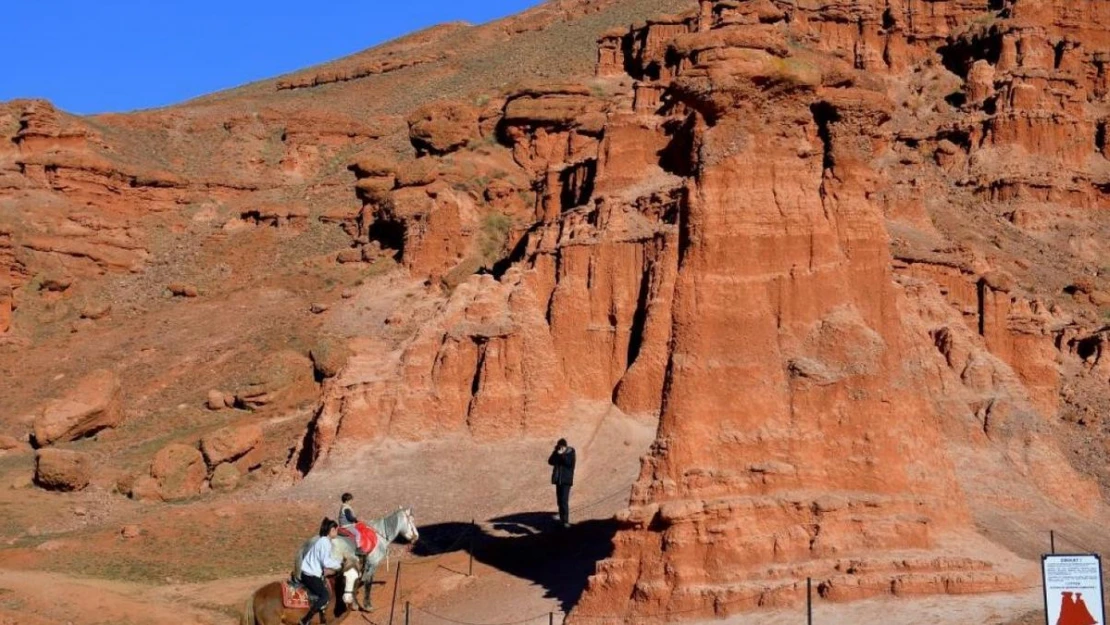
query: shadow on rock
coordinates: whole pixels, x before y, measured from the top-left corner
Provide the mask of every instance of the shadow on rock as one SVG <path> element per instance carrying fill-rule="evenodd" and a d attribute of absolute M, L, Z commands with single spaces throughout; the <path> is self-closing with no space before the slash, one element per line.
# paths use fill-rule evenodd
<path fill-rule="evenodd" d="M 509 515 L 489 520 L 483 527 L 464 523 L 444 523 L 420 527 L 421 536 L 412 553 L 422 557 L 460 551 L 472 553 L 476 561 L 542 586 L 546 591 L 545 597 L 558 600 L 564 613 L 569 611 L 577 602 L 585 588 L 589 576 L 593 574 L 597 562 L 611 555 L 613 538 L 618 528 L 616 520 L 589 520 L 564 528 L 550 512 L 529 512 Z"/>

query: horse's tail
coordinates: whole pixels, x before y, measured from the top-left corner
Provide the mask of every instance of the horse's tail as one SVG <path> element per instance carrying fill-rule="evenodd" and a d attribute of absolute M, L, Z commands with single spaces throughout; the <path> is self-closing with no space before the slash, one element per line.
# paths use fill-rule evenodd
<path fill-rule="evenodd" d="M 247 601 L 245 606 L 243 615 L 241 616 L 240 623 L 242 625 L 256 625 L 254 610 L 254 596 L 252 595 Z"/>

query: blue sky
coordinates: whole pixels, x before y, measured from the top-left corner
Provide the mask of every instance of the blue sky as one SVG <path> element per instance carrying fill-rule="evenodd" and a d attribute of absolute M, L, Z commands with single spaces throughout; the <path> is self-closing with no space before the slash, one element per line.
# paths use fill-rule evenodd
<path fill-rule="evenodd" d="M 61 108 L 74 113 L 118 112 L 167 105 L 212 92 L 284 73 L 343 56 L 436 23 L 460 20 L 481 23 L 539 4 L 538 0 L 14 0 L 5 3 L 0 41 L 0 101 L 21 97 L 48 98 Z"/>

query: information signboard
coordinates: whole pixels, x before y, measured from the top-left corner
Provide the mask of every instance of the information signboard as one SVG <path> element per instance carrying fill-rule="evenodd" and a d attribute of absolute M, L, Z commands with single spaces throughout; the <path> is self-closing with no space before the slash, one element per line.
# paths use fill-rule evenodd
<path fill-rule="evenodd" d="M 1046 625 L 1107 625 L 1104 610 L 1101 562 L 1100 556 L 1096 554 L 1054 554 L 1042 556 L 1042 571 L 1046 613 Z"/>

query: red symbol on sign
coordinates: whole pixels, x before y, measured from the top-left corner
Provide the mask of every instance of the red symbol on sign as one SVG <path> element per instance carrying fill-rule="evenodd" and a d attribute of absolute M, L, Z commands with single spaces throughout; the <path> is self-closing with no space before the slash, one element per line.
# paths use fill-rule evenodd
<path fill-rule="evenodd" d="M 1089 611 L 1080 593 L 1066 592 L 1061 592 L 1061 609 L 1056 625 L 1098 625 L 1098 621 L 1095 620 Z"/>

